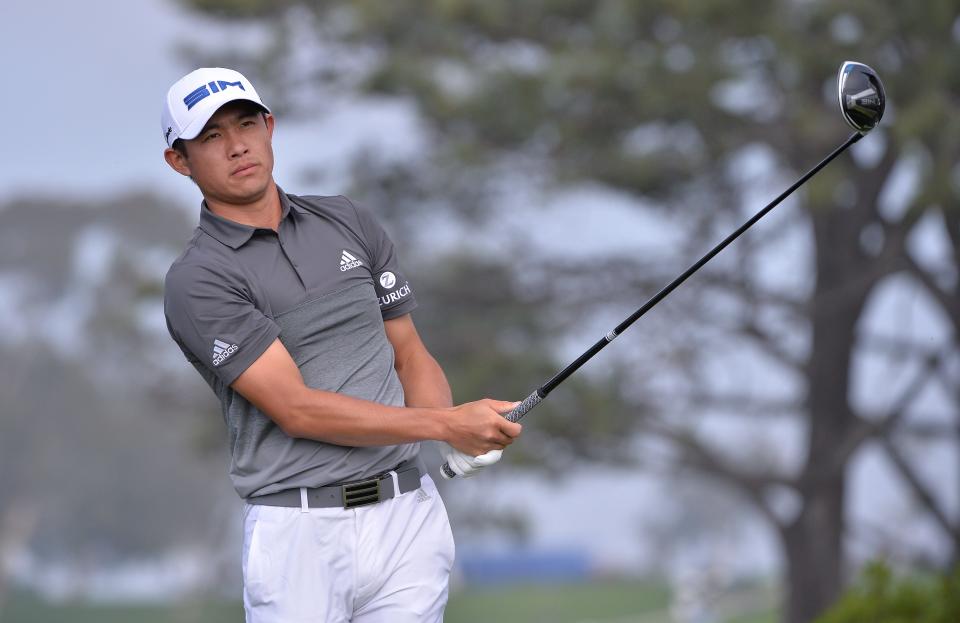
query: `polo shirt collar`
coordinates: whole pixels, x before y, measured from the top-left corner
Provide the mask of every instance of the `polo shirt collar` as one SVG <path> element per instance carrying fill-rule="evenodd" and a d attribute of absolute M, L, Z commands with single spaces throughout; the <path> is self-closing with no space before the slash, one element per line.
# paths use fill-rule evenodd
<path fill-rule="evenodd" d="M 236 249 L 244 245 L 258 228 L 236 222 L 220 216 L 211 211 L 204 200 L 201 204 L 200 220 L 199 225 L 203 231 L 226 246 Z M 301 213 L 303 209 L 292 203 L 279 186 L 277 188 L 281 204 L 281 223 L 290 215 L 291 209 Z"/>

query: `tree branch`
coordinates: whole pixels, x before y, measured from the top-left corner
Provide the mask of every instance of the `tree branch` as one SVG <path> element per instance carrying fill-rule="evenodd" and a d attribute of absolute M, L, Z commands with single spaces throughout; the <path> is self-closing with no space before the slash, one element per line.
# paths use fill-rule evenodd
<path fill-rule="evenodd" d="M 929 343 L 925 343 L 890 335 L 884 335 L 877 333 L 868 333 L 861 330 L 857 335 L 858 348 L 880 352 L 899 359 L 909 356 L 926 358 L 940 351 L 931 348 Z"/>
<path fill-rule="evenodd" d="M 701 286 L 705 289 L 714 287 L 726 292 L 733 291 L 740 293 L 747 302 L 757 305 L 775 305 L 800 316 L 807 314 L 808 308 L 805 300 L 789 296 L 784 293 L 758 289 L 744 278 L 742 273 L 730 274 L 717 271 L 708 271 L 703 275 L 699 277 Z"/>
<path fill-rule="evenodd" d="M 743 335 L 752 338 L 753 343 L 759 347 L 767 354 L 782 364 L 798 372 L 802 372 L 807 362 L 797 357 L 782 347 L 771 337 L 767 335 L 764 331 L 755 321 L 755 316 L 753 316 L 736 327 L 730 327 L 730 331 L 738 331 Z"/>
<path fill-rule="evenodd" d="M 720 456 L 698 440 L 691 432 L 679 430 L 653 418 L 648 418 L 645 422 L 645 426 L 649 432 L 672 442 L 685 455 L 682 464 L 722 479 L 743 492 L 774 525 L 782 527 L 782 521 L 767 504 L 764 495 L 768 487 L 774 486 L 795 487 L 795 480 L 769 473 L 751 473 L 730 464 Z"/>
<path fill-rule="evenodd" d="M 867 418 L 860 414 L 855 415 L 854 423 L 843 441 L 839 443 L 833 456 L 832 466 L 836 469 L 840 469 L 849 462 L 852 456 L 866 440 L 874 438 L 886 442 L 890 437 L 894 429 L 900 424 L 907 413 L 907 409 L 930 379 L 932 371 L 938 367 L 948 351 L 928 355 L 924 364 L 916 372 L 914 377 L 884 416 L 880 418 Z"/>
<path fill-rule="evenodd" d="M 952 209 L 942 209 L 942 216 L 944 220 L 946 232 L 953 248 L 953 258 L 956 269 L 960 272 L 960 208 L 955 207 Z M 960 290 L 960 280 L 956 289 Z"/>
<path fill-rule="evenodd" d="M 935 283 L 930 275 L 920 266 L 916 262 L 907 252 L 902 255 L 902 260 L 906 267 L 908 272 L 918 280 L 939 303 L 950 318 L 954 326 L 955 333 L 960 335 L 960 298 L 944 291 Z"/>
<path fill-rule="evenodd" d="M 696 391 L 683 395 L 678 399 L 676 395 L 651 396 L 651 400 L 666 404 L 673 404 L 682 403 L 682 410 L 688 412 L 692 409 L 706 407 L 728 411 L 735 415 L 746 416 L 769 416 L 773 414 L 795 416 L 799 416 L 803 405 L 801 400 L 781 399 L 765 399 L 747 394 L 726 393 L 722 395 Z"/>
<path fill-rule="evenodd" d="M 920 441 L 944 441 L 949 439 L 954 436 L 960 437 L 960 422 L 951 424 L 935 422 L 919 422 L 899 426 L 896 431 L 898 435 L 907 436 Z M 944 416 L 930 416 L 929 419 L 944 420 Z"/>
<path fill-rule="evenodd" d="M 921 481 L 900 451 L 895 445 L 890 437 L 884 437 L 882 443 L 893 463 L 908 485 L 913 494 L 918 498 L 940 526 L 942 530 L 952 538 L 955 544 L 960 544 L 960 526 L 953 525 L 927 488 Z"/>

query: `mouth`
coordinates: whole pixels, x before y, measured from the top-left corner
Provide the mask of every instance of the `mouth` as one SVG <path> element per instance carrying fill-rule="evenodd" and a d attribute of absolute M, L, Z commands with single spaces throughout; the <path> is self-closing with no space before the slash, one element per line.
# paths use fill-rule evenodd
<path fill-rule="evenodd" d="M 259 165 L 255 163 L 248 163 L 250 164 L 245 164 L 233 170 L 231 174 L 233 176 L 238 175 L 242 175 L 250 173 Z"/>

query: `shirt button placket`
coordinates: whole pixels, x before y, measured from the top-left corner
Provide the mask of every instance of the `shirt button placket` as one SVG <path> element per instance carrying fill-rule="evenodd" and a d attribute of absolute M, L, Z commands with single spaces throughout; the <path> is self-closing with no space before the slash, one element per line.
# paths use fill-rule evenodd
<path fill-rule="evenodd" d="M 278 241 L 285 257 L 293 268 L 299 279 L 302 284 L 306 285 L 306 281 L 300 270 L 299 265 L 295 258 L 288 250 L 284 244 L 282 238 L 278 231 Z"/>

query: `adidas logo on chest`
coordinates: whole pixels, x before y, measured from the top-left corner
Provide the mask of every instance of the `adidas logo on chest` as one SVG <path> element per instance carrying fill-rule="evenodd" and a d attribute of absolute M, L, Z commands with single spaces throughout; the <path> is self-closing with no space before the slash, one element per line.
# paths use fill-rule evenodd
<path fill-rule="evenodd" d="M 360 266 L 361 266 L 363 262 L 346 250 L 342 250 L 342 253 L 340 261 L 340 271 L 344 272 Z"/>

